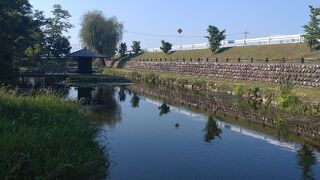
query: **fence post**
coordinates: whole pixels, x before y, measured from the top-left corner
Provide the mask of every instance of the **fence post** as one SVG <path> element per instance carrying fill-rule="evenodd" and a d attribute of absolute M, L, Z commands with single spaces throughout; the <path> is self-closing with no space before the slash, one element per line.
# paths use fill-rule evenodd
<path fill-rule="evenodd" d="M 190 58 L 190 62 L 192 62 L 192 58 Z"/>
<path fill-rule="evenodd" d="M 301 57 L 301 63 L 304 63 L 305 61 L 304 57 Z"/>
<path fill-rule="evenodd" d="M 176 61 L 178 62 L 179 60 L 177 57 Z"/>
<path fill-rule="evenodd" d="M 251 57 L 251 63 L 253 63 L 253 57 Z"/>
<path fill-rule="evenodd" d="M 286 61 L 284 56 L 282 59 L 284 64 Z"/>
<path fill-rule="evenodd" d="M 230 60 L 227 58 L 226 61 L 227 62 Z"/>
<path fill-rule="evenodd" d="M 198 62 L 200 62 L 200 58 L 198 58 Z"/>
<path fill-rule="evenodd" d="M 185 58 L 183 56 L 183 62 L 185 62 Z"/>
<path fill-rule="evenodd" d="M 210 61 L 209 60 L 209 58 L 206 58 L 206 62 Z"/>
<path fill-rule="evenodd" d="M 266 57 L 266 61 L 268 64 L 269 60 L 268 57 Z"/>
<path fill-rule="evenodd" d="M 238 59 L 238 62 L 240 62 L 240 56 Z"/>
<path fill-rule="evenodd" d="M 216 60 L 217 63 L 219 61 L 217 57 Z"/>

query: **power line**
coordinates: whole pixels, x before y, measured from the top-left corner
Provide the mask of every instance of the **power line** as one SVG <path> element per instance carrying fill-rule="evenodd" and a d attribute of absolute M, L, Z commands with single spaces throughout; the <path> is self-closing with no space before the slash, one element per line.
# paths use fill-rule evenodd
<path fill-rule="evenodd" d="M 171 37 L 178 38 L 180 37 L 189 38 L 187 37 L 192 38 L 197 38 L 201 37 L 204 38 L 208 36 L 206 35 L 180 35 L 182 36 L 176 35 L 170 35 L 158 34 L 154 34 L 142 32 L 138 32 L 134 31 L 125 30 L 125 33 L 128 33 L 141 35 L 145 36 L 160 37 Z M 226 36 L 232 36 L 245 34 L 247 33 L 248 35 L 248 32 L 242 32 L 240 33 L 226 34 Z"/>

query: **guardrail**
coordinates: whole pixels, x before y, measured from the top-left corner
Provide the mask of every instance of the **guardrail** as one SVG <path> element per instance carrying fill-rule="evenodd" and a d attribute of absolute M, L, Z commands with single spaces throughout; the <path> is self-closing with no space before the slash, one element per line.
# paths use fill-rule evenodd
<path fill-rule="evenodd" d="M 303 34 L 296 34 L 294 35 L 273 36 L 272 36 L 257 38 L 235 40 L 221 41 L 222 47 L 229 47 L 246 46 L 261 45 L 282 44 L 295 43 L 299 43 L 304 42 Z M 201 43 L 199 44 L 195 44 L 176 46 L 172 46 L 172 51 L 185 50 L 206 49 L 210 48 L 208 43 Z M 146 51 L 144 52 L 159 52 L 163 51 L 159 48 L 149 48 L 144 50 Z"/>

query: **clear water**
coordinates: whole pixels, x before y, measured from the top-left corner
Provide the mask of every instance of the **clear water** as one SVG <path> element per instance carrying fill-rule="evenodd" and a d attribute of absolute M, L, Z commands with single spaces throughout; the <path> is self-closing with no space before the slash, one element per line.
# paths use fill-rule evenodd
<path fill-rule="evenodd" d="M 241 120 L 231 121 L 228 111 L 235 117 L 241 117 L 240 113 L 251 115 L 258 114 L 265 116 L 276 114 L 270 107 L 266 108 L 248 104 L 241 100 L 230 101 L 231 97 L 221 94 L 215 94 L 212 98 L 208 94 L 201 97 L 188 93 L 176 91 L 172 89 L 155 87 L 143 88 L 137 85 L 128 88 L 105 86 L 101 85 L 100 87 L 54 87 L 54 89 L 66 96 L 67 99 L 82 100 L 88 109 L 92 110 L 95 119 L 100 129 L 98 139 L 102 146 L 106 148 L 111 164 L 107 171 L 110 179 L 120 180 L 125 179 L 198 179 L 320 179 L 320 152 L 311 146 L 305 145 L 303 140 L 285 140 L 276 136 L 271 130 L 258 123 L 258 125 L 251 122 L 248 117 Z M 209 111 L 202 111 L 196 108 L 188 108 L 187 104 L 204 103 L 208 98 L 210 103 L 217 102 L 217 111 L 229 110 L 221 116 Z M 36 79 L 30 78 L 25 80 L 28 87 L 43 87 L 44 79 Z M 181 106 L 181 102 L 175 102 L 174 97 L 183 98 L 185 106 Z M 22 93 L 26 92 L 22 88 Z M 232 108 L 237 106 L 242 108 Z M 298 119 L 303 117 L 293 117 Z"/>
<path fill-rule="evenodd" d="M 195 112 L 189 109 L 168 104 L 169 108 L 158 109 L 165 102 L 155 98 L 151 98 L 117 87 L 107 87 L 94 88 L 90 96 L 94 106 L 89 107 L 93 112 L 101 130 L 98 139 L 103 146 L 108 147 L 108 152 L 111 165 L 108 170 L 110 179 L 135 179 L 139 180 L 146 179 L 320 179 L 320 152 L 307 146 L 285 141 L 280 141 L 275 137 L 244 128 L 213 116 L 208 117 L 208 113 Z M 69 98 L 78 98 L 76 89 L 72 87 L 69 93 Z"/>

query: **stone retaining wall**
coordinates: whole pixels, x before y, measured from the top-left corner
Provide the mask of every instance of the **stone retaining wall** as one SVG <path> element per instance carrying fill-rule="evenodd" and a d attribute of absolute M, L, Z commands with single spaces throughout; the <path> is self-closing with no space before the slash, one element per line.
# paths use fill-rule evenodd
<path fill-rule="evenodd" d="M 226 63 L 204 62 L 152 62 L 132 61 L 128 61 L 124 66 L 125 69 L 140 69 L 161 72 L 175 72 L 180 74 L 191 75 L 207 76 L 212 77 L 223 79 L 238 80 L 249 81 L 272 82 L 276 82 L 283 76 L 290 75 L 294 79 L 294 83 L 298 85 L 313 87 L 320 87 L 320 65 L 294 64 L 236 64 Z"/>

